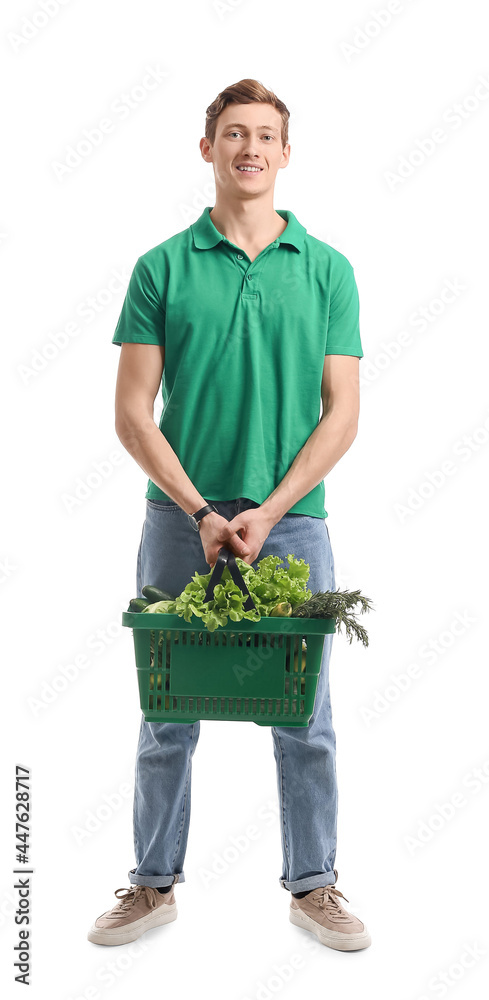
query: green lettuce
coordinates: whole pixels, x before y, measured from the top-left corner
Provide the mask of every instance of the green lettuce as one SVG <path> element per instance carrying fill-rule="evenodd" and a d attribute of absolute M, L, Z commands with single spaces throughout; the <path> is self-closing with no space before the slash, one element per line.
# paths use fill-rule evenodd
<path fill-rule="evenodd" d="M 309 599 L 313 594 L 306 586 L 310 573 L 310 567 L 303 558 L 297 559 L 291 553 L 287 557 L 289 565 L 285 568 L 280 557 L 269 555 L 260 560 L 256 570 L 248 563 L 236 556 L 236 562 L 256 607 L 246 612 L 244 605 L 247 597 L 234 582 L 228 567 L 224 567 L 220 582 L 215 586 L 213 599 L 205 602 L 205 594 L 212 575 L 212 570 L 207 574 L 200 574 L 196 572 L 181 594 L 173 601 L 163 601 L 147 606 L 142 613 L 174 613 L 190 622 L 193 616 L 200 617 L 208 630 L 213 631 L 219 626 L 226 626 L 229 619 L 235 623 L 244 619 L 258 621 L 263 617 L 269 616 L 274 607 L 282 601 L 288 601 L 294 607 Z"/>

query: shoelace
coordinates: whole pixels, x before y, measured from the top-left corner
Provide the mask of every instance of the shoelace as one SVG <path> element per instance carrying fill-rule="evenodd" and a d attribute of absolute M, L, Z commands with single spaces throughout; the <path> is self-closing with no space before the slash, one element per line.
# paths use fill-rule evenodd
<path fill-rule="evenodd" d="M 122 901 L 113 908 L 113 912 L 124 913 L 130 909 L 144 892 L 148 904 L 150 908 L 156 908 L 156 890 L 143 886 L 138 885 L 128 889 L 122 888 L 115 891 L 115 896 Z M 119 893 L 124 893 L 124 896 L 120 896 Z"/>
<path fill-rule="evenodd" d="M 317 895 L 313 895 L 313 899 L 319 903 L 320 908 L 325 909 L 333 917 L 337 919 L 350 920 L 349 915 L 343 911 L 341 905 L 335 896 L 340 896 L 348 902 L 350 901 L 337 889 L 332 885 L 328 885 L 317 890 Z"/>

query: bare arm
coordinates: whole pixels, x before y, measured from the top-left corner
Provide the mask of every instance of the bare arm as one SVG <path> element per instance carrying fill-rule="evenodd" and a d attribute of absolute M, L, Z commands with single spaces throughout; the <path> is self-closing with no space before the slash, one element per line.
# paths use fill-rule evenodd
<path fill-rule="evenodd" d="M 323 412 L 319 423 L 298 454 L 285 476 L 276 488 L 262 504 L 260 508 L 270 519 L 273 526 L 297 502 L 321 482 L 352 444 L 357 432 L 359 412 L 359 358 L 343 355 L 325 355 L 321 392 Z"/>
<path fill-rule="evenodd" d="M 116 386 L 115 405 L 115 430 L 122 444 L 152 481 L 188 513 L 192 513 L 207 503 L 185 472 L 176 454 L 154 420 L 154 401 L 160 387 L 164 363 L 165 348 L 160 346 L 136 343 L 122 343 Z"/>
<path fill-rule="evenodd" d="M 193 484 L 183 468 L 175 452 L 154 421 L 154 401 L 159 390 L 164 366 L 165 350 L 162 346 L 137 343 L 122 343 L 116 384 L 115 405 L 115 430 L 124 447 L 153 482 L 187 513 L 193 513 L 205 505 L 206 501 Z M 202 519 L 200 530 L 202 543 L 208 564 L 213 566 L 222 543 L 220 533 L 227 524 L 227 520 L 217 513 L 211 512 Z M 226 538 L 235 554 L 245 558 L 249 551 L 248 547 L 234 531 L 230 538 Z"/>
<path fill-rule="evenodd" d="M 223 534 L 240 531 L 245 542 L 249 545 L 250 554 L 245 560 L 251 564 L 257 557 L 272 528 L 294 504 L 320 483 L 351 445 L 356 435 L 359 412 L 359 358 L 350 356 L 330 355 L 325 357 L 321 393 L 323 411 L 320 421 L 297 455 L 283 479 L 272 493 L 258 508 L 241 512 L 228 522 Z"/>

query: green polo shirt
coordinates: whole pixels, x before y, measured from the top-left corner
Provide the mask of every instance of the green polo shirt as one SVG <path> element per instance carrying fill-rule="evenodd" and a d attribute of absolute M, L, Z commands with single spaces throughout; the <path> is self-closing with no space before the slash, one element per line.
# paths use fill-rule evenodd
<path fill-rule="evenodd" d="M 346 256 L 308 233 L 291 211 L 276 210 L 288 225 L 252 262 L 244 251 L 219 233 L 210 217 L 211 207 L 206 207 L 196 222 L 140 256 L 133 269 L 112 343 L 132 342 L 165 345 L 162 385 L 163 408 L 159 426 L 192 482 L 206 500 L 227 500 L 245 497 L 261 504 L 279 484 L 320 419 L 321 386 L 325 354 L 363 356 L 359 327 L 359 300 L 353 269 Z M 289 512 L 327 518 L 323 480 L 290 508 Z M 172 499 L 148 479 L 146 498 L 168 502 Z"/>

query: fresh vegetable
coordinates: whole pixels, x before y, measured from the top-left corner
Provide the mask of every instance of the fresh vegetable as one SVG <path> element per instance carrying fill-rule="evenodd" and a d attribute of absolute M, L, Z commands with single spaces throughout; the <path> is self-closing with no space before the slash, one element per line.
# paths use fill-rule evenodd
<path fill-rule="evenodd" d="M 153 603 L 162 601 L 175 600 L 174 596 L 156 587 L 149 585 L 145 585 L 142 589 L 143 596 L 148 599 L 148 603 Z"/>
<path fill-rule="evenodd" d="M 302 637 L 301 662 L 301 673 L 305 673 L 306 669 L 307 653 L 307 645 L 306 640 Z M 306 677 L 300 677 L 300 692 L 298 686 L 298 678 L 293 684 L 293 690 L 298 694 L 305 695 Z M 287 653 L 286 663 L 285 684 L 285 696 L 288 696 L 290 692 L 290 677 L 288 669 L 288 666 L 290 662 L 290 657 Z M 299 673 L 299 656 L 298 651 L 294 651 L 293 670 L 295 673 Z"/>
<path fill-rule="evenodd" d="M 130 601 L 128 608 L 128 611 L 133 612 L 141 612 L 148 606 L 149 602 L 147 599 L 141 598 L 135 598 Z"/>
<path fill-rule="evenodd" d="M 306 641 L 302 638 L 302 644 L 301 667 L 301 671 L 305 673 L 306 667 L 306 663 L 307 645 Z M 298 654 L 297 651 L 294 655 L 294 672 L 298 672 Z"/>
<path fill-rule="evenodd" d="M 207 630 L 212 632 L 219 626 L 226 626 L 229 619 L 235 623 L 244 619 L 259 621 L 262 617 L 331 618 L 335 620 L 339 632 L 344 624 L 347 638 L 351 645 L 353 635 L 368 647 L 368 636 L 365 628 L 354 620 L 356 616 L 372 609 L 372 602 L 359 591 L 318 591 L 313 594 L 306 586 L 310 573 L 310 565 L 290 554 L 286 557 L 289 564 L 286 569 L 280 557 L 271 555 L 261 559 L 256 570 L 237 556 L 236 561 L 255 606 L 249 611 L 243 610 L 247 597 L 233 580 L 228 567 L 224 567 L 220 582 L 215 586 L 213 600 L 204 601 L 213 570 L 207 574 L 196 573 L 179 596 L 173 599 L 157 588 L 147 586 L 142 589 L 145 597 L 157 595 L 158 599 L 142 608 L 142 613 L 159 614 L 175 614 L 190 622 L 193 616 L 200 617 Z M 360 611 L 351 610 L 360 604 Z M 200 632 L 198 642 L 203 640 Z M 153 654 L 153 639 L 150 648 Z"/>
<path fill-rule="evenodd" d="M 155 603 L 149 604 L 144 608 L 144 612 L 151 613 L 175 613 L 175 606 L 176 602 L 174 599 L 170 600 L 164 599 L 166 600 L 160 600 Z"/>
<path fill-rule="evenodd" d="M 226 625 L 229 619 L 237 622 L 244 618 L 253 621 L 258 621 L 264 616 L 270 616 L 270 612 L 279 604 L 290 603 L 291 607 L 306 600 L 313 593 L 305 586 L 311 569 L 303 559 L 297 559 L 290 553 L 287 557 L 289 565 L 285 569 L 280 557 L 270 555 L 260 560 L 257 570 L 236 556 L 236 562 L 255 605 L 250 611 L 244 611 L 244 605 L 247 597 L 235 583 L 227 566 L 225 566 L 220 581 L 214 588 L 214 597 L 209 602 L 204 600 L 213 570 L 207 574 L 196 573 L 179 596 L 171 601 L 159 601 L 147 606 L 144 611 L 148 613 L 174 613 L 190 622 L 193 615 L 201 618 L 208 631 L 214 631 L 217 627 Z"/>
<path fill-rule="evenodd" d="M 338 632 L 340 632 L 342 623 L 344 624 L 348 641 L 351 645 L 354 634 L 362 642 L 364 646 L 368 646 L 368 636 L 365 628 L 355 621 L 354 615 L 363 613 L 372 609 L 372 602 L 369 598 L 361 594 L 360 590 L 350 591 L 338 591 L 315 592 L 312 597 L 294 608 L 293 613 L 294 617 L 303 618 L 311 617 L 318 618 L 330 617 L 336 620 Z M 360 604 L 360 612 L 350 611 L 356 604 Z"/>
<path fill-rule="evenodd" d="M 269 614 L 270 617 L 289 617 L 292 612 L 292 605 L 288 602 L 282 602 L 278 604 L 271 610 Z"/>

